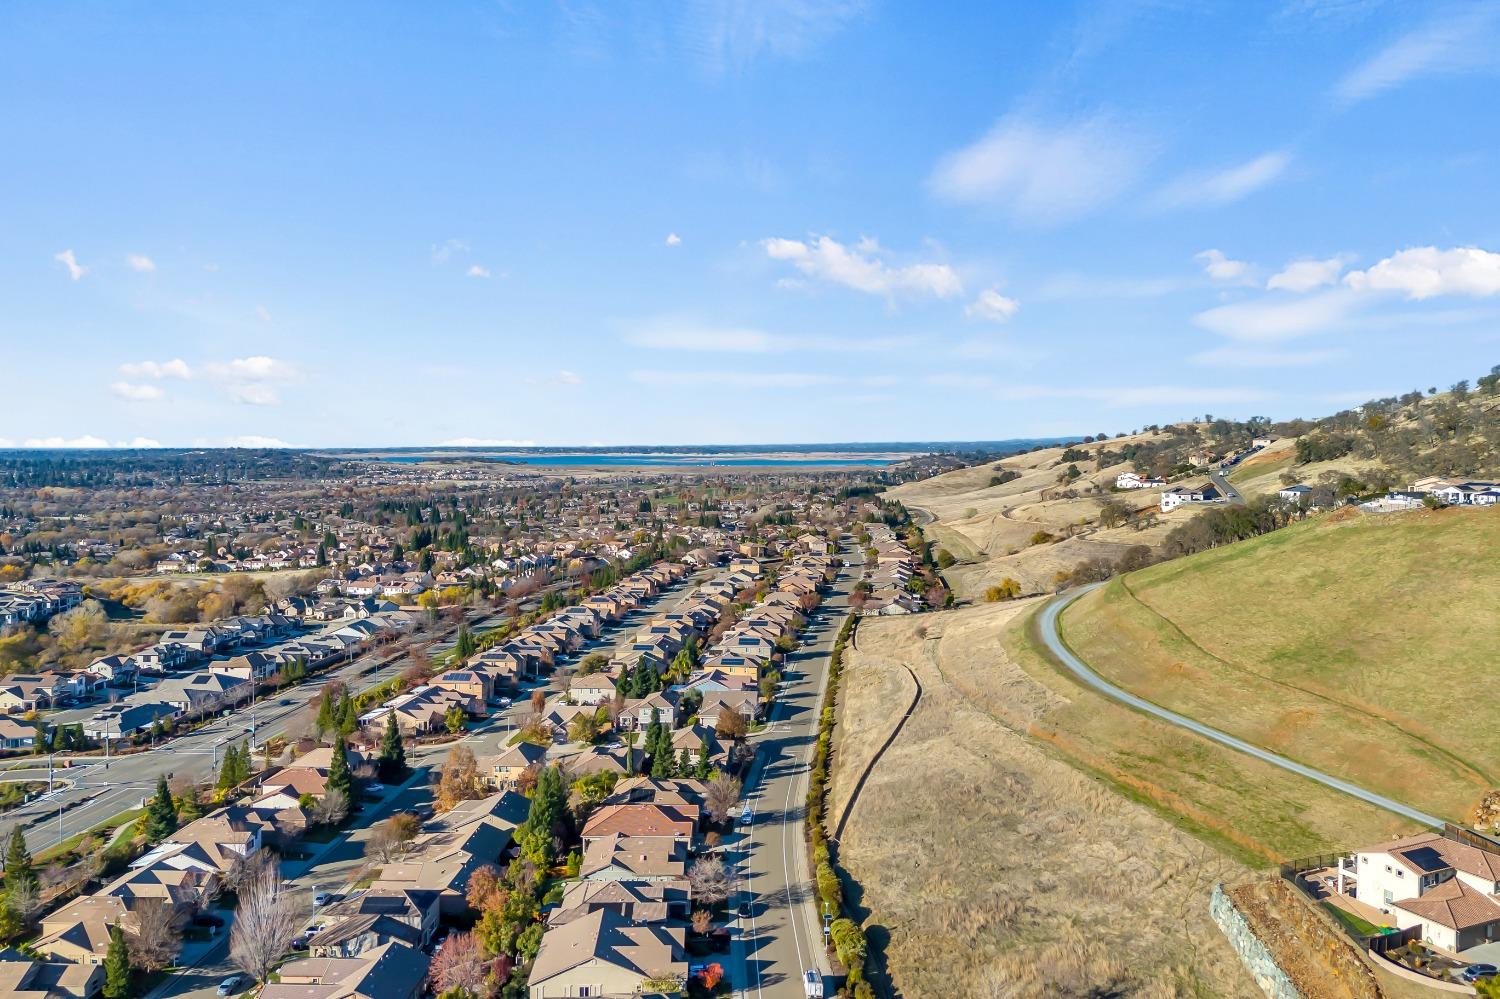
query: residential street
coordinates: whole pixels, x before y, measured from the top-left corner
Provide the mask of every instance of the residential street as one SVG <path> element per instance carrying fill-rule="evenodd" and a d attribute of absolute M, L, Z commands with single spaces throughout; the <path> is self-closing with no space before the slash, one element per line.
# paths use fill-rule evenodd
<path fill-rule="evenodd" d="M 801 974 L 808 968 L 825 975 L 830 971 L 822 941 L 822 924 L 808 862 L 804 831 L 805 803 L 819 707 L 828 674 L 829 655 L 848 608 L 848 596 L 861 571 L 855 566 L 842 569 L 832 593 L 815 616 L 802 648 L 790 657 L 784 685 L 766 729 L 753 738 L 760 754 L 748 781 L 745 802 L 755 815 L 748 834 L 727 839 L 726 857 L 739 864 L 742 875 L 740 898 L 751 902 L 751 916 L 739 921 L 729 974 L 740 996 L 802 997 Z M 857 557 L 857 552 L 845 550 L 845 558 Z"/>

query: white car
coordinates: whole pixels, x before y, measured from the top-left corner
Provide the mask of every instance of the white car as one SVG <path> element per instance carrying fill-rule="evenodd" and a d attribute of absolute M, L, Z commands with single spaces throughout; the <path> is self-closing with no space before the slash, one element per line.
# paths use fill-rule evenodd
<path fill-rule="evenodd" d="M 314 906 L 322 906 L 333 900 L 333 893 L 326 891 L 318 891 L 313 898 L 313 902 Z"/>
<path fill-rule="evenodd" d="M 749 826 L 753 824 L 753 812 L 747 809 L 740 814 L 739 824 L 743 826 Z"/>
<path fill-rule="evenodd" d="M 382 784 L 378 783 L 372 783 L 366 786 L 366 792 L 373 794 L 382 794 L 386 791 L 386 787 Z"/>
<path fill-rule="evenodd" d="M 803 974 L 804 990 L 806 999 L 824 999 L 824 990 L 821 975 L 814 970 L 806 970 Z"/>
<path fill-rule="evenodd" d="M 513 704 L 512 699 L 508 697 L 500 697 L 497 702 L 501 708 L 508 708 Z"/>

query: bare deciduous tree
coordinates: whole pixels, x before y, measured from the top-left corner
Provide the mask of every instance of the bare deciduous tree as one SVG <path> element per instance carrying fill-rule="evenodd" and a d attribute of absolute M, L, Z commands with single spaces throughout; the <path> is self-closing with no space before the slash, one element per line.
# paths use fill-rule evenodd
<path fill-rule="evenodd" d="M 420 831 L 420 823 L 416 816 L 409 813 L 399 812 L 375 825 L 372 831 L 368 843 L 368 848 L 376 854 L 384 862 L 390 862 L 404 855 L 408 846 Z"/>
<path fill-rule="evenodd" d="M 141 900 L 134 912 L 134 936 L 128 941 L 131 966 L 151 973 L 169 966 L 177 959 L 182 942 L 181 932 L 182 916 L 173 905 L 163 900 Z"/>
<path fill-rule="evenodd" d="M 735 877 L 719 856 L 707 856 L 699 859 L 689 871 L 688 876 L 693 899 L 711 905 L 718 904 L 728 899 L 735 889 Z"/>
<path fill-rule="evenodd" d="M 723 822 L 739 802 L 742 789 L 741 780 L 718 771 L 709 782 L 705 793 L 704 807 L 715 822 Z"/>
<path fill-rule="evenodd" d="M 298 923 L 298 907 L 280 876 L 279 865 L 272 861 L 258 866 L 239 888 L 239 904 L 230 937 L 230 957 L 234 964 L 259 982 L 264 980 L 287 950 L 296 935 Z"/>
<path fill-rule="evenodd" d="M 712 913 L 706 909 L 698 908 L 692 914 L 691 921 L 691 925 L 694 932 L 700 935 L 708 933 L 712 925 Z"/>
<path fill-rule="evenodd" d="M 347 796 L 341 791 L 335 788 L 327 790 L 323 796 L 313 807 L 311 817 L 314 822 L 318 824 L 331 826 L 339 823 L 348 815 L 349 803 Z"/>

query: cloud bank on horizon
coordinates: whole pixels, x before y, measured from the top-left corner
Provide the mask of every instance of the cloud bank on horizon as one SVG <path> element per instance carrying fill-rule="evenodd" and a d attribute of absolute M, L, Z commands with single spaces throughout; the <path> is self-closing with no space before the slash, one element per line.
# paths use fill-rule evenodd
<path fill-rule="evenodd" d="M 0 15 L 0 49 L 15 85 L 5 189 L 19 192 L 0 237 L 0 330 L 13 376 L 0 403 L 0 447 L 504 445 L 999 438 L 1123 430 L 1199 414 L 1319 416 L 1364 393 L 1391 394 L 1476 376 L 1500 361 L 1500 127 L 1490 105 L 1500 66 L 1500 0 L 1415 5 L 1298 0 L 1274 8 L 971 4 L 933 11 L 865 3 L 707 0 L 681 11 L 390 9 L 389 19 L 289 10 L 265 24 L 207 8 L 184 18 L 145 3 Z M 257 56 L 271 34 L 300 41 L 269 64 Z M 400 71 L 387 66 L 391 37 L 404 38 Z"/>

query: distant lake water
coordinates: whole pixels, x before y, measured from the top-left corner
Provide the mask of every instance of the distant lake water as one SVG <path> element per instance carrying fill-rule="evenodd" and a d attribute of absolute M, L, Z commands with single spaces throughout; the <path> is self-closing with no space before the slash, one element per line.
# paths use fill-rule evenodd
<path fill-rule="evenodd" d="M 573 453 L 502 455 L 478 454 L 398 455 L 371 455 L 367 460 L 397 463 L 448 462 L 461 460 L 548 467 L 749 467 L 793 469 L 800 468 L 879 468 L 894 464 L 896 460 L 887 458 L 838 458 L 715 455 L 705 454 L 615 454 Z"/>

